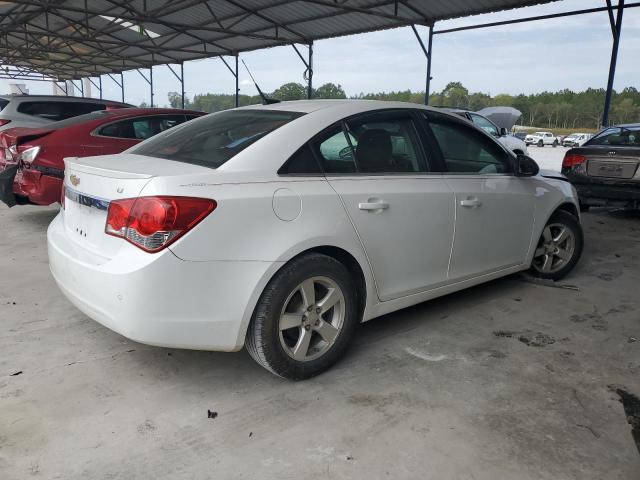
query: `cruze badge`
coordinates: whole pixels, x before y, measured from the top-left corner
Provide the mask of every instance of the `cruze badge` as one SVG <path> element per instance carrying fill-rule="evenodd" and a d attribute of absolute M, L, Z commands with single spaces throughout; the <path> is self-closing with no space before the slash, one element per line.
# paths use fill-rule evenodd
<path fill-rule="evenodd" d="M 68 178 L 73 186 L 77 186 L 80 182 L 80 178 L 73 174 Z"/>
<path fill-rule="evenodd" d="M 614 156 L 616 155 L 616 151 L 609 151 L 608 154 L 610 156 Z"/>

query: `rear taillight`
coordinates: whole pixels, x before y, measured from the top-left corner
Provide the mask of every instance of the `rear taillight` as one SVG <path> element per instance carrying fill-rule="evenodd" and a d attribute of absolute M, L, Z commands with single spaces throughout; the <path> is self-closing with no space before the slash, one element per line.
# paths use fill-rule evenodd
<path fill-rule="evenodd" d="M 152 196 L 110 201 L 104 233 L 125 239 L 145 251 L 152 253 L 157 252 L 168 246 L 190 230 L 215 209 L 217 205 L 216 200 L 202 198 L 162 196 Z"/>
<path fill-rule="evenodd" d="M 11 122 L 11 120 L 5 119 L 0 119 L 0 126 L 3 126 Z"/>
<path fill-rule="evenodd" d="M 568 168 L 585 163 L 586 159 L 584 155 L 575 154 L 573 153 L 567 152 L 563 160 L 562 165 L 563 168 Z"/>

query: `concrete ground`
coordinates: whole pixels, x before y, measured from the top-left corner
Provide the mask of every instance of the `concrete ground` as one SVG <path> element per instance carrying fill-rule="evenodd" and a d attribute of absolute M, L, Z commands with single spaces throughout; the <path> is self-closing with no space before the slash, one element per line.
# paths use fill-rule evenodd
<path fill-rule="evenodd" d="M 541 169 L 547 169 L 557 171 L 561 170 L 562 161 L 566 152 L 570 148 L 559 146 L 555 148 L 551 146 L 539 147 L 533 145 L 528 147 L 529 154 L 538 164 Z"/>
<path fill-rule="evenodd" d="M 596 212 L 585 215 L 586 249 L 576 271 L 562 283 L 577 289 L 544 286 L 513 276 L 401 311 L 362 325 L 346 358 L 327 373 L 299 384 L 281 380 L 256 365 L 245 352 L 229 354 L 155 348 L 133 343 L 89 320 L 60 294 L 48 272 L 45 239 L 46 226 L 56 214 L 57 208 L 17 207 L 10 210 L 0 206 L 0 479 L 5 480 L 32 478 L 55 479 L 330 479 L 381 478 L 404 479 L 639 479 L 640 461 L 615 386 L 640 395 L 640 250 L 640 214 Z"/>

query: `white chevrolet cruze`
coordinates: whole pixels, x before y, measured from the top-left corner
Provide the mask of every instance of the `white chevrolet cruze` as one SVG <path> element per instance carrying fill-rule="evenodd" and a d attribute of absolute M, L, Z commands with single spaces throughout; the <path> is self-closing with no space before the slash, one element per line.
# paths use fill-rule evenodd
<path fill-rule="evenodd" d="M 345 351 L 358 323 L 420 302 L 522 270 L 544 278 L 559 279 L 577 263 L 583 244 L 576 192 L 559 174 L 542 175 L 532 158 L 512 154 L 490 136 L 455 115 L 417 105 L 369 101 L 326 101 L 316 100 L 240 108 L 206 116 L 170 130 L 117 155 L 66 159 L 64 204 L 48 231 L 50 269 L 62 292 L 86 315 L 132 340 L 153 345 L 204 350 L 236 351 L 245 346 L 254 359 L 272 372 L 286 378 L 303 379 L 331 366 Z"/>

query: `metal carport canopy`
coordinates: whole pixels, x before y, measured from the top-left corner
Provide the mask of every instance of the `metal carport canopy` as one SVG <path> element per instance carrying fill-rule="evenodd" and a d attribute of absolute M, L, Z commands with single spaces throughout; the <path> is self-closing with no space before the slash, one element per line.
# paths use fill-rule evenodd
<path fill-rule="evenodd" d="M 236 56 L 242 52 L 295 43 L 310 45 L 316 40 L 411 25 L 432 25 L 437 21 L 546 3 L 557 0 L 339 0 L 114 0 L 19 0 L 0 2 L 0 61 L 5 74 L 12 78 L 37 79 L 38 74 L 57 80 L 76 79 L 166 64 L 180 64 L 185 61 L 218 56 Z"/>

